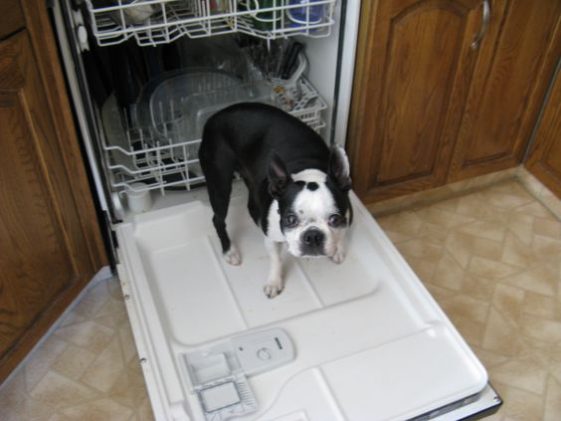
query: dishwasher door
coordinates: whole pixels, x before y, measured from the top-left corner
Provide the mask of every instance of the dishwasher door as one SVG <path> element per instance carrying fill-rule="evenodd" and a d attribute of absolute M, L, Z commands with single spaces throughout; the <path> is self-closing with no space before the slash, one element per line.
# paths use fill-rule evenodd
<path fill-rule="evenodd" d="M 247 214 L 245 188 L 239 182 L 230 207 L 228 226 L 232 228 L 232 237 L 242 253 L 242 266 L 229 266 L 222 258 L 219 243 L 211 223 L 211 210 L 205 198 L 139 215 L 117 228 L 120 260 L 119 273 L 147 385 L 157 419 L 225 419 L 234 415 L 242 419 L 293 420 L 343 420 L 403 419 L 441 415 L 449 410 L 474 404 L 486 393 L 488 378 L 484 368 L 360 201 L 351 194 L 356 217 L 350 230 L 348 256 L 342 264 L 337 265 L 327 259 L 297 259 L 286 255 L 285 266 L 286 289 L 273 300 L 265 298 L 262 288 L 268 269 L 268 260 L 261 233 Z M 276 345 L 273 340 L 257 339 L 279 331 L 284 332 L 290 345 Z M 290 356 L 282 355 L 282 348 L 290 348 Z"/>

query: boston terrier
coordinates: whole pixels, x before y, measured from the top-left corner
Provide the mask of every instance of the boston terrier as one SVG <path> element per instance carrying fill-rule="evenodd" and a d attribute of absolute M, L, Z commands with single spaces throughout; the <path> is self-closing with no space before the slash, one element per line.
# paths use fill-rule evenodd
<path fill-rule="evenodd" d="M 341 263 L 345 257 L 345 233 L 352 220 L 352 210 L 348 196 L 351 185 L 348 160 L 343 148 L 337 147 L 329 148 L 315 131 L 298 119 L 275 107 L 257 103 L 241 103 L 229 107 L 213 115 L 206 123 L 199 152 L 200 161 L 206 180 L 210 202 L 214 213 L 213 223 L 218 235 L 226 261 L 233 265 L 241 264 L 241 256 L 227 234 L 225 221 L 228 209 L 234 172 L 238 172 L 249 190 L 248 209 L 252 218 L 265 234 L 265 246 L 270 256 L 271 266 L 267 283 L 263 289 L 267 297 L 272 298 L 281 293 L 284 287 L 282 276 L 282 248 L 285 243 L 290 254 L 298 257 L 309 256 L 326 256 L 336 263 Z"/>

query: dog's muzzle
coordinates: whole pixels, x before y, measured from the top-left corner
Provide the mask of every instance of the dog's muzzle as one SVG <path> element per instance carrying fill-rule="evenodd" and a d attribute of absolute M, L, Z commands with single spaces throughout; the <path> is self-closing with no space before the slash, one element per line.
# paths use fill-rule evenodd
<path fill-rule="evenodd" d="M 303 256 L 316 256 L 325 254 L 324 245 L 325 247 L 325 234 L 320 230 L 316 228 L 310 228 L 302 233 L 300 243 L 301 241 L 301 251 Z"/>

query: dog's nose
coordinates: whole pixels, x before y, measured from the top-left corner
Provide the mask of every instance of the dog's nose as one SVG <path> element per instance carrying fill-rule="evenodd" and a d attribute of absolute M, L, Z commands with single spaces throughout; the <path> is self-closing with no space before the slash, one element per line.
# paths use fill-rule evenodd
<path fill-rule="evenodd" d="M 307 251 L 313 254 L 317 254 L 323 248 L 323 244 L 325 239 L 325 234 L 317 228 L 312 228 L 305 231 L 302 235 L 302 243 L 304 244 L 306 251 Z"/>
<path fill-rule="evenodd" d="M 305 244 L 309 246 L 318 246 L 322 244 L 324 240 L 324 236 L 325 237 L 323 232 L 317 229 L 310 229 L 306 231 L 305 231 L 303 235 L 303 239 L 304 243 Z"/>

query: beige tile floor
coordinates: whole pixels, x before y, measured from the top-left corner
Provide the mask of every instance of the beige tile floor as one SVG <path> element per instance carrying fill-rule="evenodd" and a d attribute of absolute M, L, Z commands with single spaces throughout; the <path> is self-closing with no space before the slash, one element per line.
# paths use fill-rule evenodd
<path fill-rule="evenodd" d="M 488 369 L 492 383 L 503 397 L 505 404 L 494 419 L 541 420 L 561 420 L 561 223 L 539 203 L 516 181 L 508 181 L 477 192 L 424 207 L 405 211 L 378 219 L 381 225 Z"/>
<path fill-rule="evenodd" d="M 98 283 L 88 291 L 75 308 L 63 319 L 61 324 L 33 354 L 31 358 L 0 390 L 0 421 L 31 420 L 79 420 L 83 421 L 104 420 L 152 420 L 153 418 L 119 284 L 116 279 L 109 279 Z"/>
<path fill-rule="evenodd" d="M 506 402 L 494 420 L 561 420 L 561 224 L 516 181 L 507 181 L 474 193 L 378 218 L 379 222 L 489 370 L 491 380 Z M 93 287 L 25 365 L 0 390 L 0 420 L 148 420 L 152 417 L 118 282 L 112 278 Z"/>

